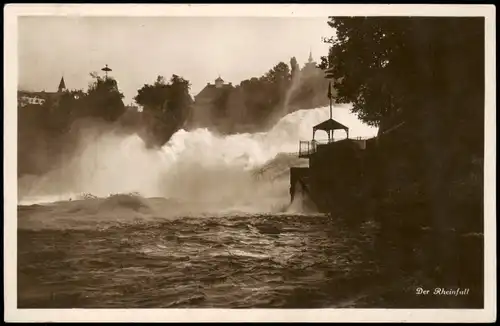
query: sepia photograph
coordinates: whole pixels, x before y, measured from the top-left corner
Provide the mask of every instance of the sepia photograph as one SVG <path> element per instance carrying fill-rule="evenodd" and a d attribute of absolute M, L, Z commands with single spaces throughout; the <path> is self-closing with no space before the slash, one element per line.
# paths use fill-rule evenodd
<path fill-rule="evenodd" d="M 495 230 L 495 76 L 494 7 L 466 5 L 423 10 L 390 12 L 386 6 L 367 5 L 365 13 L 359 6 L 313 5 L 254 5 L 16 5 L 9 8 L 13 28 L 4 27 L 6 60 L 4 117 L 5 229 L 5 280 L 13 291 L 8 296 L 17 319 L 30 319 L 29 312 L 51 312 L 52 319 L 77 320 L 63 314 L 79 309 L 81 318 L 95 309 L 120 309 L 132 316 L 135 309 L 162 309 L 165 322 L 170 311 L 183 312 L 184 320 L 201 317 L 207 307 L 220 312 L 206 319 L 222 322 L 225 311 L 232 311 L 234 319 L 259 310 L 264 322 L 272 313 L 311 319 L 322 311 L 341 311 L 360 321 L 390 320 L 390 310 L 376 317 L 355 316 L 362 309 L 437 310 L 428 320 L 437 321 L 441 311 L 476 312 L 474 321 L 496 321 Z"/>

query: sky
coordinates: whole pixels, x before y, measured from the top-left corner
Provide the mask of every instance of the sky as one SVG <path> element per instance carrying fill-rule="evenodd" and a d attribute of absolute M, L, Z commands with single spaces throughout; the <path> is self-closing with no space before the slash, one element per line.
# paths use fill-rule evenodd
<path fill-rule="evenodd" d="M 191 95 L 196 95 L 208 82 L 212 83 L 219 75 L 227 82 L 238 84 L 245 79 L 261 76 L 280 61 L 288 62 L 294 55 L 301 66 L 306 62 L 311 51 L 315 60 L 320 62 L 320 57 L 327 54 L 329 45 L 322 42 L 322 37 L 334 36 L 334 30 L 327 25 L 328 17 L 164 17 L 137 17 L 27 16 L 18 18 L 18 54 L 19 76 L 18 85 L 21 89 L 36 91 L 56 91 L 60 80 L 63 75 L 68 89 L 86 89 L 92 79 L 89 74 L 94 71 L 102 73 L 101 69 L 106 63 L 113 70 L 110 74 L 117 79 L 120 90 L 125 94 L 125 104 L 131 104 L 138 90 L 146 83 L 152 83 L 159 74 L 169 79 L 173 74 L 180 75 L 191 82 Z"/>

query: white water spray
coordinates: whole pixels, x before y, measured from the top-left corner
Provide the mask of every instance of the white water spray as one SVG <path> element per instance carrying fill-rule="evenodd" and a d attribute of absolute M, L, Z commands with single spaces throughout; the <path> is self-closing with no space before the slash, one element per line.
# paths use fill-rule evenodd
<path fill-rule="evenodd" d="M 253 171 L 273 159 L 280 153 L 294 153 L 298 151 L 299 140 L 310 140 L 312 136 L 312 127 L 330 116 L 328 107 L 297 111 L 285 116 L 268 132 L 249 134 L 240 134 L 225 136 L 217 136 L 206 129 L 198 129 L 191 131 L 180 130 L 159 150 L 147 149 L 141 138 L 136 135 L 123 136 L 110 132 L 86 137 L 77 155 L 63 163 L 61 167 L 41 177 L 30 180 L 26 178 L 20 180 L 20 204 L 76 198 L 81 193 L 90 193 L 99 197 L 105 197 L 111 194 L 137 192 L 146 197 L 162 197 L 196 205 L 202 208 L 220 211 L 228 209 L 236 209 L 248 212 L 268 212 L 289 202 L 289 182 L 287 173 L 283 173 L 281 178 L 271 180 L 264 178 L 255 178 Z M 350 135 L 367 137 L 376 135 L 376 128 L 369 127 L 360 122 L 350 111 L 348 106 L 335 106 L 333 112 L 335 119 L 350 127 Z M 284 170 L 298 161 L 297 155 L 289 155 L 290 161 Z"/>

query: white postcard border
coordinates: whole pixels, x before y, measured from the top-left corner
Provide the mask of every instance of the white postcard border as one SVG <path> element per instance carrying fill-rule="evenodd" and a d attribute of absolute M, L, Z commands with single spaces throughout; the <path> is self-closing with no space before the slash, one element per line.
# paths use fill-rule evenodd
<path fill-rule="evenodd" d="M 319 4 L 265 4 L 176 4 L 122 4 L 118 5 L 98 4 L 8 4 L 4 8 L 4 235 L 4 321 L 37 321 L 42 322 L 65 321 L 142 321 L 275 321 L 350 322 L 354 321 L 377 322 L 385 321 L 402 322 L 491 322 L 496 320 L 496 159 L 496 37 L 495 5 L 421 5 Z M 485 309 L 196 309 L 17 309 L 17 140 L 16 92 L 17 88 L 17 17 L 28 15 L 130 16 L 224 16 L 311 17 L 324 16 L 328 14 L 339 16 L 484 16 L 486 23 L 486 38 L 485 159 L 485 233 Z"/>

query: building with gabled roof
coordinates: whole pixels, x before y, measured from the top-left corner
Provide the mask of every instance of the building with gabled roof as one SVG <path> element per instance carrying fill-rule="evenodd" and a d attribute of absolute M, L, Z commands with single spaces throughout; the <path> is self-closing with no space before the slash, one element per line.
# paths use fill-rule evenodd
<path fill-rule="evenodd" d="M 223 79 L 219 76 L 215 81 L 214 84 L 207 83 L 207 84 L 198 94 L 194 96 L 195 101 L 195 105 L 198 104 L 205 104 L 209 102 L 213 101 L 218 98 L 221 94 L 230 89 L 233 89 L 232 83 L 225 84 Z"/>
<path fill-rule="evenodd" d="M 219 76 L 214 82 L 213 84 L 209 83 L 196 95 L 194 97 L 194 107 L 191 119 L 193 124 L 199 126 L 215 125 L 219 117 L 223 116 L 222 112 L 225 110 L 225 102 L 232 90 L 234 90 L 232 83 L 227 83 Z"/>
<path fill-rule="evenodd" d="M 18 106 L 23 107 L 30 105 L 42 105 L 48 100 L 57 101 L 63 93 L 67 91 L 66 85 L 65 84 L 64 77 L 61 77 L 57 92 L 35 91 L 36 92 L 30 91 L 21 91 L 23 90 L 18 91 Z"/>

